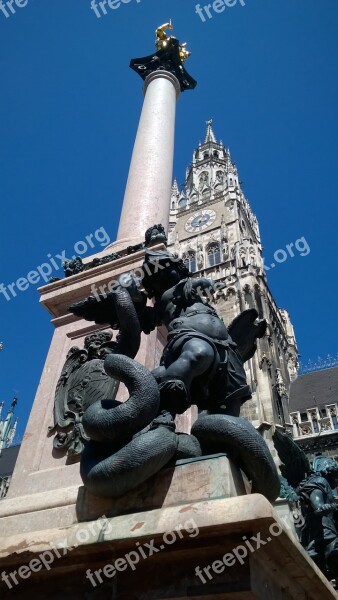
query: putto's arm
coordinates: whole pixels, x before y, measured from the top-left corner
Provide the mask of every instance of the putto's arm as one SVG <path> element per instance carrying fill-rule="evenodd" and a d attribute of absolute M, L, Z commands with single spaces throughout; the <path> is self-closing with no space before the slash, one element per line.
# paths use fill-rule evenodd
<path fill-rule="evenodd" d="M 316 515 L 323 516 L 328 514 L 334 511 L 338 510 L 338 505 L 334 504 L 329 504 L 325 503 L 324 495 L 321 490 L 316 490 L 311 493 L 310 500 L 312 506 L 314 510 Z"/>
<path fill-rule="evenodd" d="M 142 315 L 141 313 L 140 317 L 140 321 L 142 330 L 144 334 L 149 334 L 158 326 L 162 324 L 159 320 L 156 309 L 148 306 L 143 309 Z"/>

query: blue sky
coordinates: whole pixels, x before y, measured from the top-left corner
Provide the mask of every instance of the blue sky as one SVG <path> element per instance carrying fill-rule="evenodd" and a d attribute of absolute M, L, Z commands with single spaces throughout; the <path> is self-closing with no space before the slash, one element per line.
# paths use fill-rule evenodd
<path fill-rule="evenodd" d="M 185 66 L 199 83 L 195 91 L 183 93 L 178 104 L 176 131 L 175 174 L 182 182 L 194 148 L 205 133 L 205 120 L 213 117 L 215 133 L 231 150 L 247 196 L 259 220 L 267 264 L 272 263 L 274 252 L 304 236 L 312 252 L 303 257 L 297 253 L 268 273 L 269 285 L 279 305 L 290 310 L 303 360 L 337 353 L 337 235 L 336 231 L 338 175 L 337 165 L 338 47 L 337 37 L 338 7 L 337 0 L 247 0 L 203 22 L 195 12 L 195 0 L 132 0 L 98 19 L 90 8 L 90 0 L 31 0 L 8 18 L 0 11 L 1 116 L 0 121 L 1 259 L 0 282 L 6 286 L 65 250 L 68 257 L 74 253 L 74 244 L 103 226 L 113 242 L 115 238 L 129 163 L 142 103 L 141 80 L 128 66 L 130 59 L 152 53 L 155 27 L 172 17 L 175 27 L 174 35 L 187 42 L 193 54 Z M 20 435 L 24 430 L 53 332 L 48 313 L 38 304 L 37 283 L 8 301 L 0 293 L 1 337 L 5 347 L 0 356 L 0 399 L 9 402 L 14 395 L 19 396 Z"/>

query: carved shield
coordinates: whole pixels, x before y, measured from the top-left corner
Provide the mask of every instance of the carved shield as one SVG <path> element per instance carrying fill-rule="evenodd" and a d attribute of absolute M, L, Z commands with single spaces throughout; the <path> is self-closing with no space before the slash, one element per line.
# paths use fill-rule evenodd
<path fill-rule="evenodd" d="M 104 370 L 104 356 L 100 359 L 100 347 L 108 347 L 107 340 L 111 338 L 111 333 L 100 334 L 85 339 L 88 349 L 72 348 L 69 352 L 56 388 L 54 410 L 54 425 L 49 431 L 56 434 L 53 444 L 55 450 L 64 450 L 69 455 L 77 455 L 81 453 L 84 447 L 84 443 L 87 439 L 82 424 L 82 417 L 86 409 L 94 402 L 105 399 L 115 399 L 118 390 L 119 382 L 109 377 Z"/>

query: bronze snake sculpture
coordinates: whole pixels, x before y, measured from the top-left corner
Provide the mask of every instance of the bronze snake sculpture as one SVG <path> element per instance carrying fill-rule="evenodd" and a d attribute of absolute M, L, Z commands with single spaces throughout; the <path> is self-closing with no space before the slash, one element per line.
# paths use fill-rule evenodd
<path fill-rule="evenodd" d="M 108 375 L 122 382 L 127 386 L 130 396 L 125 403 L 108 399 L 94 403 L 86 411 L 83 417 L 83 427 L 90 440 L 86 445 L 81 460 L 81 475 L 85 486 L 95 495 L 107 497 L 118 497 L 135 488 L 177 458 L 194 457 L 216 453 L 226 453 L 246 474 L 252 482 L 252 491 L 263 494 L 272 502 L 278 497 L 280 485 L 276 467 L 265 441 L 247 419 L 221 414 L 210 414 L 202 413 L 193 426 L 191 435 L 175 433 L 174 416 L 167 412 L 161 412 L 159 388 L 154 376 L 134 359 L 139 347 L 141 333 L 139 318 L 131 297 L 125 288 L 119 286 L 110 297 L 109 304 L 110 318 L 107 317 L 107 305 L 99 320 L 84 302 L 71 307 L 71 311 L 87 319 L 102 323 L 110 322 L 113 327 L 118 320 L 120 327 L 119 341 L 113 352 L 106 357 L 104 366 Z"/>

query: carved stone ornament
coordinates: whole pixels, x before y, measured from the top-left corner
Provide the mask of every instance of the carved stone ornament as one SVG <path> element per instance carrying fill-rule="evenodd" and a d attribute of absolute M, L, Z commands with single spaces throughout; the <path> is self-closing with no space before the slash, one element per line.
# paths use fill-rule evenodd
<path fill-rule="evenodd" d="M 119 382 L 109 377 L 103 368 L 104 358 L 110 351 L 110 341 L 113 335 L 108 332 L 98 332 L 85 337 L 84 348 L 72 347 L 68 353 L 56 388 L 54 410 L 54 426 L 49 428 L 49 433 L 56 433 L 53 444 L 54 450 L 61 450 L 70 455 L 78 455 L 82 453 L 84 446 L 84 442 L 88 440 L 82 426 L 82 417 L 85 410 L 96 401 L 107 399 L 114 399 L 118 390 Z"/>
<path fill-rule="evenodd" d="M 275 387 L 280 397 L 284 397 L 282 396 L 288 397 L 287 389 L 286 388 L 281 371 L 280 369 L 276 369 L 276 380 Z"/>

